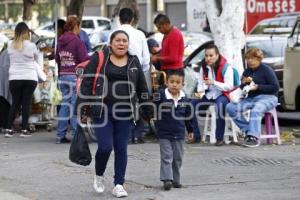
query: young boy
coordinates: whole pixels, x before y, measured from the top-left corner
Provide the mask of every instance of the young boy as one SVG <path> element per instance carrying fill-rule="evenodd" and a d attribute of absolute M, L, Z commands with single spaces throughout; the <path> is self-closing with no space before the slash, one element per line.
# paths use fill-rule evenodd
<path fill-rule="evenodd" d="M 183 70 L 171 70 L 167 72 L 167 88 L 154 95 L 154 101 L 157 107 L 157 120 L 155 125 L 157 130 L 159 140 L 160 148 L 161 163 L 160 170 L 160 180 L 163 181 L 163 186 L 165 190 L 170 190 L 172 186 L 175 188 L 181 188 L 182 186 L 180 180 L 180 170 L 182 163 L 183 151 L 183 147 L 185 135 L 185 126 L 189 133 L 192 132 L 191 123 L 189 119 L 191 119 L 191 106 L 189 103 L 187 98 L 182 90 L 183 85 L 184 81 L 184 74 Z"/>

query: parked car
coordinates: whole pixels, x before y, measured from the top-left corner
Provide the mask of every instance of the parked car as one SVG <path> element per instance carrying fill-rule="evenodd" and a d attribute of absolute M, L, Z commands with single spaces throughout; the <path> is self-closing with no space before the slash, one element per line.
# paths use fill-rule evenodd
<path fill-rule="evenodd" d="M 84 30 L 89 34 L 93 32 L 94 31 L 96 31 L 110 29 L 111 25 L 111 23 L 110 19 L 105 17 L 91 16 L 84 16 L 82 17 L 81 28 Z"/>
<path fill-rule="evenodd" d="M 34 30 L 34 31 L 39 37 L 48 38 L 54 38 L 55 36 L 55 34 L 53 26 L 53 22 L 50 22 L 46 23 L 47 24 L 41 26 Z"/>
<path fill-rule="evenodd" d="M 252 30 L 248 33 L 252 35 L 255 34 L 288 34 L 290 33 L 295 22 L 297 18 L 296 14 L 291 16 L 284 16 L 271 18 L 265 19 L 257 23 L 252 29 Z"/>
<path fill-rule="evenodd" d="M 110 28 L 110 19 L 106 18 L 107 17 L 89 16 L 83 16 L 82 19 L 81 24 L 81 28 L 89 34 L 90 34 L 94 31 L 96 32 Z M 51 37 L 55 37 L 54 29 L 53 26 L 53 22 L 50 22 L 46 24 L 36 29 L 35 28 L 35 33 L 41 37 L 45 37 L 47 38 Z"/>
<path fill-rule="evenodd" d="M 281 103 L 284 108 L 291 110 L 300 110 L 300 77 L 299 79 L 300 69 L 299 65 L 300 63 L 300 15 L 297 19 L 292 31 L 288 39 L 288 44 L 285 50 L 284 64 L 283 83 L 284 94 L 282 100 L 281 98 Z"/>

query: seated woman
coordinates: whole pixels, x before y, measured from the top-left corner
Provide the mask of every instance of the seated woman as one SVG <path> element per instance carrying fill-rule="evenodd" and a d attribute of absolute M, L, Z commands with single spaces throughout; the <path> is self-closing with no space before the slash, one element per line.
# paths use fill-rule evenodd
<path fill-rule="evenodd" d="M 279 89 L 279 83 L 275 74 L 271 67 L 261 63 L 263 57 L 263 53 L 260 49 L 256 48 L 251 48 L 246 52 L 245 56 L 247 63 L 248 68 L 243 72 L 241 88 L 245 91 L 247 85 L 250 90 L 246 98 L 242 99 L 238 104 L 233 103 L 227 104 L 226 110 L 230 116 L 241 130 L 246 133 L 246 137 L 243 146 L 250 147 L 256 147 L 260 145 L 259 141 L 261 129 L 261 120 L 265 112 L 269 111 L 276 107 L 278 102 L 277 93 Z M 249 121 L 246 120 L 243 114 L 246 110 L 250 110 L 250 116 Z"/>
<path fill-rule="evenodd" d="M 205 52 L 205 59 L 202 61 L 202 65 L 200 69 L 200 75 L 198 76 L 198 80 L 197 93 L 194 95 L 199 98 L 191 100 L 191 102 L 193 105 L 196 113 L 199 110 L 203 110 L 207 108 L 209 104 L 215 104 L 216 108 L 216 132 L 215 132 L 217 143 L 216 141 L 216 146 L 220 146 L 224 144 L 223 140 L 224 136 L 225 122 L 225 108 L 229 100 L 227 91 L 230 91 L 233 87 L 233 70 L 224 57 L 220 55 L 219 51 L 216 45 L 212 44 L 206 47 Z M 189 140 L 188 139 L 188 143 L 200 142 L 200 131 L 198 125 L 197 118 L 195 114 L 193 121 L 193 130 L 194 134 L 193 139 Z"/>

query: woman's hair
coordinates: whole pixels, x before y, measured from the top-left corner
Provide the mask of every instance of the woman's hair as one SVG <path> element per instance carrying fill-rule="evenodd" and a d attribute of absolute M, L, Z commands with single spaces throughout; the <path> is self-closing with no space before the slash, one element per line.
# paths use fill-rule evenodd
<path fill-rule="evenodd" d="M 264 57 L 264 55 L 261 49 L 257 48 L 251 48 L 249 49 L 248 49 L 245 55 L 246 60 L 247 59 L 251 58 L 255 58 L 259 60 L 260 62 Z"/>
<path fill-rule="evenodd" d="M 205 49 L 205 51 L 210 49 L 214 49 L 215 53 L 219 55 L 220 55 L 220 53 L 218 47 L 214 44 L 208 44 L 208 45 Z M 219 57 L 215 64 L 214 70 L 217 71 L 217 69 L 219 66 L 221 60 L 221 56 L 219 56 Z M 205 58 L 203 58 L 202 62 L 202 66 L 204 67 L 208 64 L 205 62 Z"/>
<path fill-rule="evenodd" d="M 116 30 L 118 31 L 115 31 L 111 34 L 110 39 L 110 44 L 111 44 L 114 38 L 119 34 L 125 34 L 128 40 L 129 40 L 129 36 L 125 31 L 121 30 Z"/>
<path fill-rule="evenodd" d="M 30 40 L 30 30 L 28 26 L 23 22 L 19 22 L 21 23 L 18 23 L 15 29 L 15 35 L 12 44 L 14 49 L 21 50 L 23 49 L 23 41 L 26 40 Z"/>
<path fill-rule="evenodd" d="M 209 49 L 214 49 L 216 54 L 220 55 L 218 54 L 220 54 L 219 51 L 218 47 L 214 44 L 208 44 L 206 48 L 205 47 L 205 51 Z"/>
<path fill-rule="evenodd" d="M 80 26 L 80 22 L 76 16 L 68 16 L 66 23 L 64 26 L 65 31 L 73 31 L 76 26 L 80 27 L 78 26 Z"/>

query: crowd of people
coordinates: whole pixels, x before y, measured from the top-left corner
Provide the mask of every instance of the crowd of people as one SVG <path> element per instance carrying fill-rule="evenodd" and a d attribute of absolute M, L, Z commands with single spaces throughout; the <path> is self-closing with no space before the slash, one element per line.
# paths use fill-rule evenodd
<path fill-rule="evenodd" d="M 97 52 L 89 56 L 90 46 L 86 36 L 80 26 L 80 22 L 76 16 L 69 16 L 66 21 L 60 20 L 56 22 L 58 37 L 56 51 L 53 47 L 46 50 L 49 59 L 55 59 L 58 66 L 58 72 L 59 78 L 58 85 L 63 97 L 58 114 L 58 124 L 56 134 L 56 144 L 69 143 L 71 139 L 67 134 L 70 125 L 72 136 L 76 134 L 77 123 L 84 123 L 86 117 L 92 118 L 98 146 L 95 157 L 95 165 L 94 188 L 96 192 L 101 193 L 105 191 L 104 180 L 105 170 L 112 150 L 114 150 L 114 165 L 115 169 L 113 195 L 117 197 L 123 197 L 128 196 L 124 186 L 127 163 L 127 147 L 129 141 L 143 143 L 145 125 L 153 118 L 155 122 L 156 134 L 159 140 L 160 152 L 160 179 L 163 183 L 163 189 L 181 188 L 180 172 L 183 161 L 184 143 L 187 137 L 187 143 L 201 143 L 201 135 L 197 116 L 199 111 L 207 109 L 208 105 L 215 105 L 216 116 L 216 146 L 224 146 L 225 112 L 229 115 L 246 136 L 243 145 L 249 147 L 259 146 L 261 127 L 261 120 L 264 113 L 276 107 L 279 84 L 273 70 L 268 66 L 261 63 L 263 56 L 262 50 L 254 48 L 248 50 L 245 56 L 248 65 L 241 77 L 240 89 L 249 88 L 247 96 L 238 103 L 230 102 L 229 93 L 234 90 L 234 69 L 220 53 L 217 46 L 213 44 L 206 47 L 204 58 L 199 65 L 200 70 L 197 74 L 197 87 L 193 99 L 188 98 L 183 91 L 185 77 L 183 62 L 184 41 L 181 31 L 171 24 L 169 17 L 163 14 L 158 14 L 154 20 L 157 30 L 164 35 L 161 45 L 153 39 L 147 39 L 145 34 L 132 25 L 134 14 L 130 8 L 122 8 L 119 13 L 121 26 L 111 32 L 107 46 L 103 48 L 101 57 Z M 8 71 L 9 89 L 12 96 L 11 110 L 7 113 L 7 122 L 1 122 L 6 138 L 14 137 L 12 126 L 18 112 L 22 109 L 22 125 L 21 136 L 26 137 L 31 136 L 28 125 L 32 95 L 38 81 L 38 72 L 35 65 L 38 50 L 35 44 L 30 41 L 30 30 L 25 23 L 21 22 L 16 26 L 14 39 L 8 43 L 7 51 L 10 61 L 10 66 Z M 159 91 L 152 91 L 151 82 L 151 74 L 152 70 L 159 70 L 166 74 L 166 78 Z M 78 93 L 76 91 L 76 66 L 84 61 L 89 61 L 84 70 L 83 78 Z M 249 120 L 245 119 L 244 112 L 250 110 Z M 99 63 L 103 64 L 98 68 Z"/>

